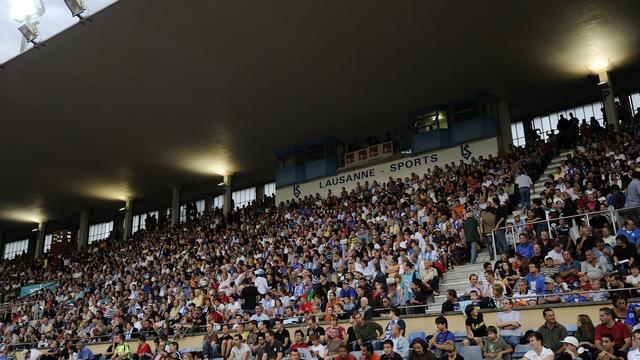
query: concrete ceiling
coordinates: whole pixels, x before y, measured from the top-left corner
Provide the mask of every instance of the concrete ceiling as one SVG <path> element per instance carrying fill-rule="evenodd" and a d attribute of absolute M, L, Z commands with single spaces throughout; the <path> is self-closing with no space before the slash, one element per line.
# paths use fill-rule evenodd
<path fill-rule="evenodd" d="M 87 25 L 77 25 L 47 41 L 46 49 L 32 50 L 8 62 L 0 73 L 0 115 L 2 119 L 0 226 L 9 227 L 40 218 L 63 222 L 75 218 L 81 208 L 114 210 L 122 205 L 117 199 L 132 195 L 149 204 L 170 201 L 170 186 L 184 186 L 216 193 L 217 169 L 236 172 L 241 186 L 274 179 L 275 149 L 325 135 L 337 135 L 346 140 L 403 128 L 404 115 L 412 109 L 480 90 L 489 91 L 509 100 L 513 119 L 539 111 L 599 97 L 597 89 L 587 77 L 594 63 L 610 61 L 616 85 L 638 87 L 640 56 L 640 1 L 537 1 L 533 2 L 405 1 L 228 1 L 122 0 L 95 15 Z"/>

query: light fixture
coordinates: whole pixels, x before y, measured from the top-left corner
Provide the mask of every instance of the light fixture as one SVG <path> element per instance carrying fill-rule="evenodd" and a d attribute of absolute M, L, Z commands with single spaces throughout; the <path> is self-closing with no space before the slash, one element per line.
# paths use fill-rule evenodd
<path fill-rule="evenodd" d="M 38 44 L 34 41 L 39 35 L 39 33 L 37 27 L 38 22 L 34 22 L 32 23 L 26 23 L 20 26 L 18 29 L 23 36 L 26 41 L 26 42 L 34 44 L 37 48 Z"/>
<path fill-rule="evenodd" d="M 219 175 L 223 175 L 221 176 L 227 175 L 226 169 L 222 168 L 217 168 L 214 172 Z"/>
<path fill-rule="evenodd" d="M 225 182 L 222 182 L 218 183 L 218 186 L 225 186 L 226 185 Z"/>
<path fill-rule="evenodd" d="M 83 18 L 82 13 L 86 11 L 86 6 L 84 2 L 84 0 L 64 0 L 65 3 L 72 15 L 72 16 L 77 17 L 82 20 Z"/>
<path fill-rule="evenodd" d="M 125 211 L 126 209 L 126 207 L 122 207 L 118 210 L 121 211 Z"/>
<path fill-rule="evenodd" d="M 33 231 L 31 232 L 36 232 L 40 229 L 37 228 L 35 228 L 31 230 Z"/>

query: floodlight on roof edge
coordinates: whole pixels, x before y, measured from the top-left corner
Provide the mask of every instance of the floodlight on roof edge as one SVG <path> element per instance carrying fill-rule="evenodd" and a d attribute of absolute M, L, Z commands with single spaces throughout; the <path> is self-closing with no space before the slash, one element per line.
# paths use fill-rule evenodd
<path fill-rule="evenodd" d="M 78 17 L 81 21 L 85 19 L 82 15 L 86 10 L 87 9 L 84 0 L 64 0 L 65 3 L 71 13 L 72 17 Z"/>
<path fill-rule="evenodd" d="M 18 29 L 27 43 L 33 43 L 34 47 L 39 48 L 39 45 L 45 46 L 44 44 L 40 44 L 35 41 L 39 35 L 39 30 L 38 32 L 37 26 L 38 22 L 37 21 L 30 23 L 26 23 L 17 28 Z"/>

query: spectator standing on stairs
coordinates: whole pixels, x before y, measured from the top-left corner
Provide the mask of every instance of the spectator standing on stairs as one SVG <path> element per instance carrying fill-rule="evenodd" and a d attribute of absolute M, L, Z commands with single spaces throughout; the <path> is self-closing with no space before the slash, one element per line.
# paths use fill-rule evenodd
<path fill-rule="evenodd" d="M 640 207 L 640 168 L 636 168 L 631 174 L 632 179 L 627 188 L 627 192 L 626 196 L 625 207 Z"/>
<path fill-rule="evenodd" d="M 490 256 L 490 260 L 494 261 L 494 240 L 492 232 L 496 227 L 496 219 L 495 210 L 489 201 L 487 208 L 483 209 L 480 214 L 481 222 L 481 229 L 487 244 L 487 248 Z"/>
<path fill-rule="evenodd" d="M 534 184 L 531 178 L 527 174 L 524 170 L 520 170 L 518 175 L 515 180 L 515 182 L 518 186 L 518 190 L 520 202 L 525 210 L 531 208 L 531 192 L 534 191 Z"/>
<path fill-rule="evenodd" d="M 480 241 L 480 238 L 482 233 L 481 228 L 478 222 L 473 215 L 473 212 L 470 211 L 466 213 L 466 218 L 462 225 L 463 230 L 465 238 L 470 248 L 470 263 L 475 265 L 477 254 L 477 245 Z"/>

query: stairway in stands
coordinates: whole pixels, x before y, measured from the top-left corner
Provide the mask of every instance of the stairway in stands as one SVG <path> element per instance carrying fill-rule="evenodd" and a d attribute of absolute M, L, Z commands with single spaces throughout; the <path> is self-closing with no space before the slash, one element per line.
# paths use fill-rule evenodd
<path fill-rule="evenodd" d="M 465 289 L 469 286 L 469 276 L 472 274 L 480 274 L 483 270 L 483 263 L 490 260 L 489 252 L 485 249 L 482 249 L 477 255 L 476 263 L 458 266 L 444 274 L 444 277 L 440 283 L 440 295 L 436 296 L 434 304 L 429 307 L 429 311 L 440 312 L 441 304 L 446 300 L 447 290 L 454 289 L 459 295 L 463 294 Z"/>
<path fill-rule="evenodd" d="M 575 151 L 572 149 L 570 150 L 563 150 L 556 156 L 552 159 L 545 169 L 543 173 L 535 183 L 534 186 L 534 191 L 531 195 L 531 200 L 535 199 L 540 198 L 540 194 L 544 189 L 544 185 L 548 180 L 548 176 L 554 173 L 556 169 L 562 161 L 567 159 L 567 155 L 571 154 Z M 518 203 L 516 210 L 507 218 L 507 222 L 514 222 L 514 215 L 520 214 L 522 219 L 526 219 L 526 213 Z"/>
<path fill-rule="evenodd" d="M 459 295 L 463 294 L 469 283 L 469 276 L 472 274 L 480 274 L 483 270 L 483 263 L 489 261 L 490 257 L 487 248 L 478 253 L 476 264 L 470 264 L 462 266 L 458 266 L 452 271 L 446 272 L 440 284 L 440 295 L 434 297 L 435 301 L 429 304 L 430 306 L 428 312 L 439 313 L 441 308 L 441 304 L 446 300 L 446 294 L 448 289 L 454 289 Z M 568 154 L 572 154 L 574 150 L 565 150 L 560 152 L 558 156 L 554 157 L 547 166 L 544 172 L 536 182 L 534 186 L 534 192 L 531 196 L 532 200 L 540 197 L 540 192 L 544 191 L 544 184 L 547 180 L 548 175 L 553 174 L 561 161 L 566 160 Z M 507 222 L 514 222 L 514 215 L 521 214 L 522 219 L 526 218 L 526 214 L 519 205 L 508 218 Z"/>

